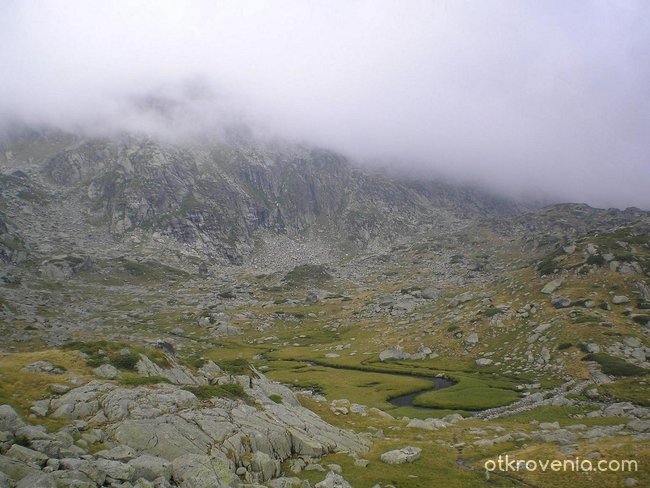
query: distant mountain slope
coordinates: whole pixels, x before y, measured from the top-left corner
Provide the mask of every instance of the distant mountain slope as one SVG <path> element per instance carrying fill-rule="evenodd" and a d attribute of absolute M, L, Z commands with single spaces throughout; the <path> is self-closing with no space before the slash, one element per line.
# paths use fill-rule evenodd
<path fill-rule="evenodd" d="M 58 195 L 58 199 L 50 198 L 45 207 L 67 206 L 69 212 L 76 211 L 88 226 L 103 228 L 114 238 L 123 238 L 136 231 L 171 238 L 200 252 L 226 257 L 231 263 L 240 263 L 252 250 L 257 236 L 266 231 L 290 237 L 314 236 L 338 249 L 362 249 L 374 242 L 383 242 L 462 218 L 509 215 L 517 211 L 516 204 L 481 191 L 435 182 L 427 183 L 400 181 L 355 167 L 343 156 L 323 149 L 278 142 L 261 142 L 240 134 L 224 142 L 183 146 L 162 144 L 151 140 L 126 137 L 113 140 L 81 138 L 65 134 L 22 132 L 4 137 L 2 156 L 6 173 L 22 167 L 26 186 L 36 186 L 43 195 Z M 21 198 L 15 191 L 4 198 Z"/>

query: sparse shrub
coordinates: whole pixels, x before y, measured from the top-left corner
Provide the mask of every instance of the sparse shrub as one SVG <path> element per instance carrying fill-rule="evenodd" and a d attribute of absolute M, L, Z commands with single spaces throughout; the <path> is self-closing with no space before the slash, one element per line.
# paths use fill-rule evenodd
<path fill-rule="evenodd" d="M 632 317 L 633 321 L 642 325 L 645 325 L 650 322 L 650 315 L 636 315 Z"/>
<path fill-rule="evenodd" d="M 633 255 L 628 253 L 624 254 L 617 254 L 619 253 L 615 254 L 615 260 L 623 262 L 633 262 L 635 259 Z"/>
<path fill-rule="evenodd" d="M 458 330 L 459 327 L 456 325 L 451 325 L 447 327 L 447 331 L 449 332 L 453 332 L 457 330 Z"/>
<path fill-rule="evenodd" d="M 585 356 L 584 360 L 595 361 L 601 365 L 603 373 L 616 376 L 643 376 L 648 374 L 648 370 L 627 362 L 622 359 L 603 353 L 592 353 Z"/>
<path fill-rule="evenodd" d="M 120 378 L 119 382 L 124 385 L 129 386 L 135 386 L 156 384 L 163 383 L 171 383 L 167 378 L 159 376 L 155 376 L 145 377 L 137 376 L 133 377 Z"/>
<path fill-rule="evenodd" d="M 137 364 L 140 359 L 139 355 L 132 352 L 125 355 L 117 355 L 111 358 L 110 363 L 114 366 L 119 369 L 128 370 L 135 370 Z"/>
<path fill-rule="evenodd" d="M 283 403 L 283 399 L 280 395 L 276 394 L 273 394 L 269 396 L 269 399 L 276 403 L 280 404 Z"/>
<path fill-rule="evenodd" d="M 230 374 L 237 375 L 248 374 L 250 370 L 248 362 L 243 359 L 235 359 L 231 360 L 224 360 L 217 363 L 224 371 Z"/>
<path fill-rule="evenodd" d="M 495 307 L 489 307 L 491 308 L 486 309 L 484 313 L 486 316 L 486 317 L 490 318 L 498 314 L 501 314 L 502 312 L 501 310 Z"/>
<path fill-rule="evenodd" d="M 557 266 L 554 260 L 550 258 L 546 258 L 540 262 L 537 266 L 537 271 L 542 275 L 548 275 L 553 274 Z"/>
<path fill-rule="evenodd" d="M 602 255 L 598 254 L 593 254 L 595 255 L 591 255 L 587 258 L 586 263 L 590 265 L 596 265 L 601 266 L 605 264 L 605 260 Z"/>
<path fill-rule="evenodd" d="M 573 344 L 569 342 L 565 342 L 558 345 L 557 349 L 560 350 L 565 350 L 570 348 Z"/>
<path fill-rule="evenodd" d="M 295 287 L 307 285 L 309 284 L 316 285 L 320 284 L 333 278 L 324 265 L 317 265 L 305 264 L 297 266 L 291 271 L 284 276 L 283 281 L 289 285 Z"/>
<path fill-rule="evenodd" d="M 578 316 L 574 319 L 574 323 L 579 324 L 584 323 L 588 323 L 599 322 L 600 318 L 595 316 L 587 315 L 580 315 L 582 316 Z"/>
<path fill-rule="evenodd" d="M 198 398 L 204 400 L 215 398 L 242 398 L 246 396 L 243 387 L 238 384 L 226 384 L 222 385 L 205 385 L 184 387 L 184 389 L 191 392 Z"/>

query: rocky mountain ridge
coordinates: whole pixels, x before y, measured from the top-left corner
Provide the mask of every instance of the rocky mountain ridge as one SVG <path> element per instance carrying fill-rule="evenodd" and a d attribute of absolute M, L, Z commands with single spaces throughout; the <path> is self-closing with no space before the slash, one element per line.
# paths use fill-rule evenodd
<path fill-rule="evenodd" d="M 650 338 L 650 213 L 635 209 L 595 209 L 582 204 L 563 204 L 531 209 L 474 189 L 433 182 L 406 181 L 358 169 L 341 156 L 320 149 L 237 137 L 222 143 L 171 146 L 140 138 L 88 139 L 57 133 L 29 133 L 2 142 L 0 187 L 0 404 L 0 486 L 109 486 L 117 488 L 184 486 L 354 487 L 493 486 L 567 486 L 564 479 L 525 473 L 486 480 L 482 462 L 506 451 L 523 456 L 570 456 L 648 459 Z M 650 483 L 650 472 L 623 475 L 576 474 L 570 481 L 576 488 Z"/>
<path fill-rule="evenodd" d="M 36 203 L 42 211 L 62 205 L 74 206 L 83 226 L 104 228 L 106 236 L 118 239 L 140 234 L 170 239 L 200 254 L 240 264 L 252 254 L 261 234 L 270 234 L 324 242 L 336 254 L 372 247 L 458 219 L 482 216 L 489 212 L 501 216 L 518 211 L 515 204 L 476 189 L 456 187 L 440 183 L 427 184 L 396 180 L 356 168 L 343 157 L 329 151 L 284 143 L 236 139 L 203 146 L 172 146 L 145 139 L 91 140 L 60 134 L 6 140 L 2 148 L 4 207 L 14 206 L 14 219 L 25 204 Z M 44 221 L 55 219 L 43 211 Z M 67 207 L 65 214 L 69 217 L 72 209 Z"/>

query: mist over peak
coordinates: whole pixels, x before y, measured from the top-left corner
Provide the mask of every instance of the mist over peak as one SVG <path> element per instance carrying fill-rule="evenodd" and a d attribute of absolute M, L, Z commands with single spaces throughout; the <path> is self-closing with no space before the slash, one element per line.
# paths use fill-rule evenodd
<path fill-rule="evenodd" d="M 141 134 L 180 143 L 187 139 L 220 137 L 225 128 L 244 124 L 254 131 L 332 148 L 374 167 L 385 166 L 403 175 L 441 176 L 455 181 L 477 183 L 510 196 L 560 201 L 583 201 L 593 205 L 650 208 L 650 150 L 647 136 L 650 131 L 650 6 L 644 2 L 418 2 L 273 2 L 155 2 L 149 1 L 93 3 L 61 0 L 49 3 L 8 1 L 0 14 L 0 61 L 6 72 L 0 81 L 0 119 L 53 127 L 89 135 Z"/>

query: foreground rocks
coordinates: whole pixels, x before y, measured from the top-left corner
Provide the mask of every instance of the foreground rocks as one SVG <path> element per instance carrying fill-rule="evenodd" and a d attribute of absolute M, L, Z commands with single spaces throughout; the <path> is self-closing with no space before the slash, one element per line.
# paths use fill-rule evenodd
<path fill-rule="evenodd" d="M 55 433 L 27 424 L 7 405 L 0 406 L 0 430 L 5 440 L 0 454 L 0 470 L 6 477 L 0 486 L 32 487 L 79 486 L 161 487 L 174 486 L 189 488 L 239 486 L 243 483 L 266 483 L 281 475 L 280 463 L 290 458 L 316 459 L 331 452 L 344 452 L 354 454 L 369 450 L 370 442 L 367 438 L 329 425 L 312 412 L 302 407 L 289 389 L 260 376 L 233 376 L 226 379 L 243 386 L 247 397 L 240 399 L 212 398 L 204 400 L 178 385 L 163 384 L 145 387 L 127 388 L 100 381 L 93 381 L 48 401 L 47 415 L 72 420 L 71 424 Z M 329 473 L 319 486 L 350 487 L 337 473 Z M 283 398 L 281 404 L 269 399 L 270 394 Z"/>

